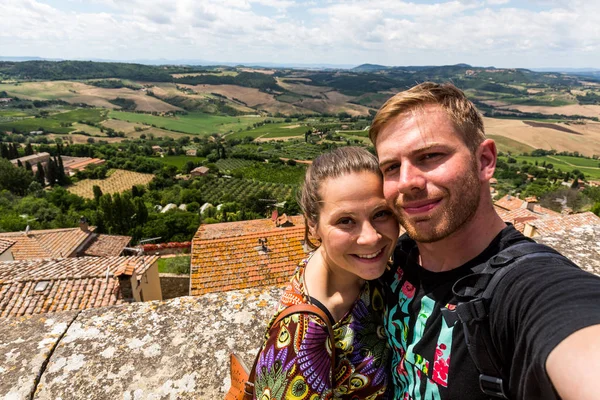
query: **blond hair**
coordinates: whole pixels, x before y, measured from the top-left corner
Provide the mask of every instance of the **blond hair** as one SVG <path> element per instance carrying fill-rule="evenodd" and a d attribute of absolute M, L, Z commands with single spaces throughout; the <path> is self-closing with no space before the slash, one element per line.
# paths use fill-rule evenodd
<path fill-rule="evenodd" d="M 439 84 L 431 82 L 425 82 L 395 95 L 386 102 L 377 113 L 371 125 L 369 132 L 369 138 L 375 144 L 379 134 L 386 124 L 399 115 L 406 114 L 412 111 L 421 110 L 427 105 L 436 105 L 442 108 L 452 120 L 457 130 L 463 135 L 463 139 L 468 148 L 474 153 L 481 142 L 485 141 L 485 135 L 482 117 L 474 105 L 465 95 L 462 91 L 450 83 Z"/>
<path fill-rule="evenodd" d="M 331 178 L 336 178 L 350 173 L 359 172 L 371 172 L 382 178 L 382 175 L 376 157 L 364 148 L 349 146 L 345 146 L 323 154 L 316 158 L 309 167 L 306 172 L 304 182 L 300 191 L 298 202 L 305 218 L 305 243 L 313 249 L 317 247 L 309 238 L 309 224 L 316 226 L 318 223 L 323 200 L 321 196 L 321 190 L 323 182 Z"/>

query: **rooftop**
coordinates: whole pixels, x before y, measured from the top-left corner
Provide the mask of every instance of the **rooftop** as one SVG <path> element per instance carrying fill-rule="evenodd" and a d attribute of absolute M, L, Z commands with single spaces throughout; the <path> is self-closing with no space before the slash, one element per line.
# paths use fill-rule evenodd
<path fill-rule="evenodd" d="M 304 241 L 304 224 L 287 227 L 276 227 L 274 221 L 267 219 L 223 224 L 202 225 L 193 240 L 192 247 L 190 295 L 200 295 L 212 292 L 234 290 L 264 286 L 280 286 L 286 283 L 299 262 L 306 256 Z M 297 221 L 303 220 L 296 217 L 291 217 Z"/>
<path fill-rule="evenodd" d="M 116 256 L 120 255 L 124 248 L 128 245 L 131 240 L 131 236 L 110 235 L 98 234 L 91 242 L 81 253 L 82 256 L 96 256 L 101 257 L 112 256 Z"/>
<path fill-rule="evenodd" d="M 133 257 L 90 257 L 0 262 L 0 316 L 5 317 L 83 309 L 118 304 L 125 301 L 121 295 L 118 277 L 122 275 L 133 275 L 134 270 L 139 277 L 158 260 L 157 256 Z"/>
<path fill-rule="evenodd" d="M 283 228 L 277 228 L 273 220 L 271 219 L 261 219 L 257 220 L 253 220 L 212 224 L 205 224 L 200 226 L 196 234 L 194 239 L 208 240 L 212 239 L 229 238 L 243 236 L 254 233 L 280 229 L 285 229 Z M 304 217 L 300 215 L 288 217 L 296 227 L 304 227 Z"/>
<path fill-rule="evenodd" d="M 22 260 L 51 258 L 74 257 L 78 255 L 119 256 L 131 238 L 126 236 L 94 234 L 96 228 L 92 226 L 86 229 L 78 228 L 66 228 L 42 230 L 31 230 L 27 232 L 8 232 L 0 233 L 0 239 L 6 239 L 16 242 L 11 249 L 15 260 Z"/>
<path fill-rule="evenodd" d="M 541 206 L 537 202 L 537 198 L 534 196 L 530 197 L 525 200 L 522 200 L 516 197 L 509 195 L 507 195 L 494 202 L 497 207 L 500 207 L 508 211 L 513 211 L 517 209 L 523 208 L 527 208 L 528 201 L 529 202 L 533 203 L 533 211 L 539 214 L 550 215 L 554 215 L 558 216 L 562 214 Z"/>
<path fill-rule="evenodd" d="M 95 227 L 90 227 L 89 231 L 85 231 L 80 228 L 70 228 L 43 230 L 32 230 L 28 232 L 10 232 L 0 233 L 0 238 L 12 240 L 16 242 L 12 249 L 13 257 L 18 260 L 64 257 L 72 256 L 77 249 L 88 237 Z"/>

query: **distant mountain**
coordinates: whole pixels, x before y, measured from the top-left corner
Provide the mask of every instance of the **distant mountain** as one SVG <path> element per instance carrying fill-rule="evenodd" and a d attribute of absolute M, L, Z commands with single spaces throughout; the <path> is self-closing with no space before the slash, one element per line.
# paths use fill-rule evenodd
<path fill-rule="evenodd" d="M 316 63 L 311 64 L 305 63 L 285 63 L 263 62 L 226 62 L 197 59 L 167 59 L 163 58 L 155 59 L 140 59 L 120 60 L 96 58 L 89 58 L 67 59 L 37 57 L 33 56 L 11 57 L 0 56 L 0 61 L 16 62 L 31 61 L 87 61 L 107 63 L 138 64 L 156 66 L 164 65 L 183 66 L 216 66 L 239 67 L 287 68 L 300 69 L 350 69 L 356 66 L 352 64 L 338 64 Z"/>
<path fill-rule="evenodd" d="M 352 71 L 359 72 L 375 72 L 389 69 L 390 67 L 374 64 L 363 64 L 358 66 L 351 69 Z"/>
<path fill-rule="evenodd" d="M 60 61 L 63 59 L 49 58 L 37 57 L 33 56 L 11 57 L 0 56 L 0 61 L 18 62 L 27 61 Z"/>
<path fill-rule="evenodd" d="M 596 68 L 563 68 L 559 67 L 555 68 L 543 67 L 545 68 L 530 68 L 530 70 L 538 72 L 546 72 L 577 73 L 589 73 L 600 72 L 600 69 Z"/>

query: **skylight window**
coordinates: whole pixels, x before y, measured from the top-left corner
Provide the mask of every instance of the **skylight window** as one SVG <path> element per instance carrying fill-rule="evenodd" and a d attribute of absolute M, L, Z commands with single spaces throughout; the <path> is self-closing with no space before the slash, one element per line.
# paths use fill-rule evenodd
<path fill-rule="evenodd" d="M 41 281 L 37 283 L 34 289 L 35 292 L 43 292 L 48 286 L 50 282 L 48 281 Z"/>

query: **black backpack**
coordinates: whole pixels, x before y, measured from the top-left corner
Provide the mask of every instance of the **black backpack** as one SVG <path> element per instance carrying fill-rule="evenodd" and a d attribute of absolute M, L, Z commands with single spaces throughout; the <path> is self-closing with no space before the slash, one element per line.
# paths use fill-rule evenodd
<path fill-rule="evenodd" d="M 495 289 L 500 281 L 508 272 L 534 258 L 546 257 L 551 258 L 559 258 L 574 266 L 575 264 L 550 247 L 527 240 L 513 245 L 501 251 L 486 262 L 473 267 L 473 273 L 458 280 L 454 285 L 452 289 L 459 302 L 454 311 L 463 325 L 465 340 L 469 352 L 480 374 L 479 379 L 480 389 L 486 394 L 493 397 L 508 399 L 508 383 L 509 371 L 504 370 L 502 359 L 492 342 L 488 318 L 489 306 Z"/>

